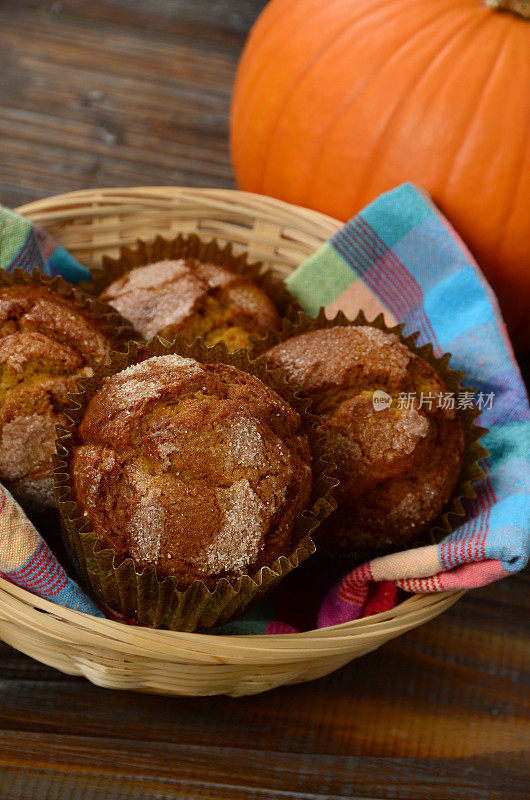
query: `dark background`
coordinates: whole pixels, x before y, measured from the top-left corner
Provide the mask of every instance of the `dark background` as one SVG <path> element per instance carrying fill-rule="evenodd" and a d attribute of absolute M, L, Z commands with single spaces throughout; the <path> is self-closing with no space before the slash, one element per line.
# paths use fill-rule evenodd
<path fill-rule="evenodd" d="M 224 697 L 176 699 L 102 690 L 81 679 L 64 676 L 0 644 L 0 797 L 4 800 L 90 798 L 222 798 L 252 800 L 348 798 L 403 800 L 514 800 L 528 798 L 530 748 L 528 666 L 529 574 L 522 574 L 469 594 L 442 617 L 319 681 L 239 700 Z M 265 3 L 254 0 L 69 0 L 55 2 L 0 0 L 0 202 L 11 207 L 48 195 L 86 187 L 174 184 L 233 187 L 228 150 L 228 107 L 237 60 L 251 24 Z"/>

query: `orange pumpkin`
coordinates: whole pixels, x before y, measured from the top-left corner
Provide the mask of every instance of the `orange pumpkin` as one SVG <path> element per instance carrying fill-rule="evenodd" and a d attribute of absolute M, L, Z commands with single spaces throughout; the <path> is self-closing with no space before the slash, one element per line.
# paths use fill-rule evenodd
<path fill-rule="evenodd" d="M 239 65 L 232 105 L 232 158 L 237 181 L 241 189 L 267 194 L 322 211 L 345 220 L 381 193 L 407 180 L 425 188 L 464 239 L 496 291 L 516 345 L 530 348 L 530 22 L 512 13 L 503 13 L 481 4 L 480 0 L 271 0 L 253 28 Z M 530 0 L 499 0 L 517 5 L 520 12 L 530 14 Z"/>

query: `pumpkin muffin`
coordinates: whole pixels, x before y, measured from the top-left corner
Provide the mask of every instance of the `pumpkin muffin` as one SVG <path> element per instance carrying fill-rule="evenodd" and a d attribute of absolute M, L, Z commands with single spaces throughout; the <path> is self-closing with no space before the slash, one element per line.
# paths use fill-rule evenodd
<path fill-rule="evenodd" d="M 254 572 L 292 551 L 293 524 L 308 504 L 312 482 L 310 452 L 300 417 L 282 398 L 255 377 L 226 364 L 205 364 L 174 354 L 151 357 L 108 378 L 90 400 L 76 432 L 69 467 L 72 496 L 103 547 L 116 551 L 115 565 L 130 556 L 138 573 L 148 565 L 155 565 L 158 579 L 175 575 L 182 590 L 198 579 L 213 589 L 221 578 L 231 579 Z"/>
<path fill-rule="evenodd" d="M 46 286 L 23 283 L 0 286 L 0 479 L 22 504 L 36 509 L 54 506 L 52 455 L 55 451 L 56 425 L 66 421 L 63 412 L 69 390 L 74 389 L 76 377 L 92 375 L 94 365 L 103 361 L 112 342 L 93 318 L 73 300 Z"/>
<path fill-rule="evenodd" d="M 443 510 L 456 486 L 463 465 L 464 433 L 460 417 L 451 403 L 443 402 L 447 387 L 436 371 L 423 359 L 411 351 L 396 335 L 368 326 L 336 326 L 299 335 L 273 347 L 265 354 L 270 366 L 284 368 L 290 380 L 298 384 L 311 400 L 310 411 L 319 417 L 319 428 L 325 435 L 338 469 L 337 509 L 319 528 L 319 541 L 327 550 L 350 554 L 360 559 L 401 548 L 424 534 Z"/>
<path fill-rule="evenodd" d="M 209 346 L 223 340 L 231 351 L 250 347 L 252 336 L 263 337 L 269 328 L 280 329 L 280 316 L 272 301 L 249 277 L 211 263 L 202 263 L 193 259 L 179 259 L 162 261 L 130 270 L 103 291 L 100 297 L 128 318 L 142 336 L 147 340 L 157 334 L 171 340 L 177 332 L 183 332 L 189 342 L 201 336 Z"/>

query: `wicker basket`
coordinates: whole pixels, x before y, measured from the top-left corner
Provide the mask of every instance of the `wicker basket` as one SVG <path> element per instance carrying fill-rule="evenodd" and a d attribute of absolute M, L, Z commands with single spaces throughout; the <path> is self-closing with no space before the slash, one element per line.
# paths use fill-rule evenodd
<path fill-rule="evenodd" d="M 375 649 L 387 641 L 438 616 L 462 595 L 462 591 L 413 596 L 392 610 L 349 623 L 299 634 L 230 636 L 172 632 L 135 627 L 66 610 L 0 579 L 0 637 L 13 647 L 68 674 L 84 676 L 99 686 L 171 695 L 210 695 L 224 693 L 234 696 L 257 693 L 282 685 L 318 678 Z M 250 257 L 287 275 L 336 230 L 340 223 L 330 217 L 264 197 L 230 190 L 181 189 L 170 187 L 146 187 L 129 189 L 85 190 L 31 203 L 17 210 L 44 226 L 84 263 L 97 263 L 103 254 L 116 255 L 121 245 L 134 243 L 136 239 L 196 232 L 203 237 L 235 242 L 250 253 Z"/>

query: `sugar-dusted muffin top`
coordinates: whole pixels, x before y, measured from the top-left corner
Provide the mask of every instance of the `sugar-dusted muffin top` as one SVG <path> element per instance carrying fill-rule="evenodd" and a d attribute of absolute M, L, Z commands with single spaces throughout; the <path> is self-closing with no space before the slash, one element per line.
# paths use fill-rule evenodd
<path fill-rule="evenodd" d="M 222 267 L 189 259 L 164 261 L 131 270 L 107 287 L 100 297 L 111 304 L 130 321 L 144 338 L 148 339 L 157 334 L 171 340 L 178 331 L 183 331 L 189 341 L 203 336 L 209 346 L 223 340 L 231 350 L 250 346 L 252 335 L 261 337 L 271 328 L 277 329 L 281 326 L 279 314 L 270 298 L 249 278 Z"/>
<path fill-rule="evenodd" d="M 72 300 L 47 287 L 16 284 L 0 288 L 0 479 L 24 505 L 49 508 L 54 503 L 51 455 L 55 452 L 56 424 L 65 422 L 63 412 L 68 390 L 75 387 L 75 377 L 91 375 L 93 366 L 103 360 L 111 344 L 95 322 Z"/>
<path fill-rule="evenodd" d="M 109 378 L 89 402 L 78 430 L 70 465 L 72 495 L 105 546 L 113 549 L 119 558 L 131 556 L 138 571 L 146 565 L 156 565 L 158 578 L 175 575 L 182 589 L 199 578 L 212 587 L 222 577 L 231 578 L 254 571 L 291 552 L 294 522 L 307 505 L 311 487 L 310 453 L 299 415 L 276 393 L 255 377 L 226 364 L 204 364 L 174 354 L 150 358 Z"/>
<path fill-rule="evenodd" d="M 396 336 L 369 326 L 337 326 L 300 335 L 274 346 L 266 355 L 270 365 L 284 368 L 290 380 L 299 384 L 312 401 L 311 412 L 320 416 L 319 427 L 325 434 L 338 467 L 338 508 L 319 529 L 320 540 L 331 549 L 354 554 L 361 558 L 400 547 L 422 535 L 439 515 L 450 498 L 461 471 L 464 448 L 464 435 L 461 421 L 455 408 L 441 399 L 449 391 L 439 374 L 423 359 L 415 354 Z M 377 389 L 391 396 L 391 403 L 374 406 L 374 393 Z"/>

